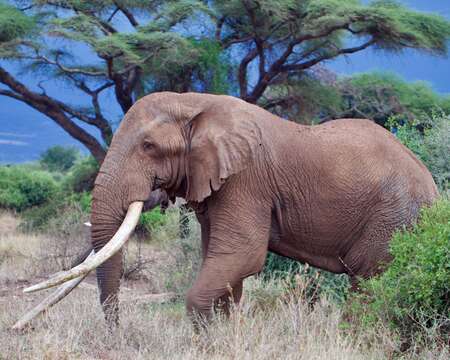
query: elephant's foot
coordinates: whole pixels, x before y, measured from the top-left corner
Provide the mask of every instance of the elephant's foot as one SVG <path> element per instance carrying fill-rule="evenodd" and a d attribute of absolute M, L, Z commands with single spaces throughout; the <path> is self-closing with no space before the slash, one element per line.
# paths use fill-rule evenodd
<path fill-rule="evenodd" d="M 213 313 L 222 314 L 229 317 L 234 307 L 239 306 L 243 288 L 243 282 L 241 279 L 232 287 L 228 284 L 223 295 L 214 297 L 208 297 L 204 292 L 196 290 L 194 286 L 188 293 L 186 299 L 186 304 L 187 312 L 194 326 L 194 330 L 197 334 L 201 329 L 205 329 L 212 319 Z"/>

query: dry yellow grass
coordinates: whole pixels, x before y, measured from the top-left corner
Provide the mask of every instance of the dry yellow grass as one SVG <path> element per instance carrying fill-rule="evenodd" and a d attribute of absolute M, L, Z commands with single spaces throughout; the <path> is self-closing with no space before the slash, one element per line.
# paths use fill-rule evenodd
<path fill-rule="evenodd" d="M 4 212 L 0 214 L 0 282 L 17 281 L 25 280 L 33 276 L 36 269 L 36 258 L 41 254 L 41 245 L 45 240 L 42 235 L 23 234 L 16 230 L 18 225 L 19 221 L 15 216 L 10 213 Z"/>
<path fill-rule="evenodd" d="M 287 292 L 282 283 L 275 281 L 265 283 L 257 279 L 246 280 L 244 298 L 240 308 L 233 311 L 230 320 L 217 316 L 207 330 L 198 335 L 194 333 L 190 322 L 185 315 L 183 301 L 163 304 L 150 304 L 143 302 L 123 302 L 121 310 L 121 323 L 118 329 L 111 331 L 106 327 L 97 298 L 96 289 L 92 286 L 78 288 L 64 300 L 51 309 L 42 317 L 33 322 L 33 328 L 23 333 L 10 332 L 9 328 L 26 310 L 43 298 L 45 294 L 22 295 L 20 279 L 37 276 L 40 266 L 36 266 L 35 250 L 42 248 L 42 242 L 47 241 L 45 237 L 22 234 L 16 230 L 17 219 L 8 214 L 1 214 L 0 219 L 0 253 L 2 277 L 0 281 L 0 359 L 328 359 L 388 359 L 398 355 L 398 343 L 386 329 L 372 329 L 371 333 L 345 328 L 340 307 L 321 298 L 313 309 L 300 296 L 303 290 L 301 286 L 293 292 Z M 401 358 L 434 359 L 448 359 L 450 354 L 446 351 L 431 348 L 423 349 L 414 355 L 404 353 Z M 151 270 L 152 266 L 162 266 L 156 262 L 148 262 L 147 276 L 160 277 L 155 282 L 159 290 L 168 290 L 163 285 L 166 275 Z M 145 277 L 137 281 L 124 282 L 126 289 L 122 294 L 129 298 L 143 291 L 136 286 L 143 281 Z M 171 263 L 170 256 L 166 254 L 165 261 Z M 160 251 L 157 257 L 164 257 Z"/>

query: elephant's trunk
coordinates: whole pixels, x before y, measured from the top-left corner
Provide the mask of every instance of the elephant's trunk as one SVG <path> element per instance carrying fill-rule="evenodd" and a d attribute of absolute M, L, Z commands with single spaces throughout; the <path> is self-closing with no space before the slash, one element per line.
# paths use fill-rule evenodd
<path fill-rule="evenodd" d="M 118 230 L 124 220 L 125 214 L 130 205 L 139 202 L 141 211 L 143 203 L 149 196 L 151 185 L 145 182 L 139 183 L 137 180 L 142 178 L 137 175 L 132 184 L 123 182 L 115 173 L 116 168 L 120 168 L 126 164 L 117 164 L 117 160 L 112 156 L 108 156 L 105 161 L 96 180 L 96 184 L 93 193 L 93 199 L 91 217 L 91 238 L 92 246 L 96 253 L 103 249 Z M 104 311 L 106 320 L 112 324 L 118 322 L 118 298 L 121 276 L 123 272 L 122 255 L 122 249 L 119 249 L 114 255 L 100 265 L 96 270 L 101 303 Z"/>
<path fill-rule="evenodd" d="M 100 299 L 107 322 L 114 323 L 118 323 L 118 296 L 122 271 L 122 248 L 117 253 L 107 260 L 96 269 L 98 288 L 99 286 Z M 104 247 L 117 231 L 121 223 L 122 219 L 112 215 L 110 210 L 101 200 L 95 199 L 92 206 L 91 223 L 92 223 L 91 234 L 92 247 L 97 253 Z"/>
<path fill-rule="evenodd" d="M 131 202 L 119 195 L 122 191 L 120 187 L 104 183 L 105 174 L 100 174 L 97 179 L 95 188 L 93 194 L 93 199 L 91 217 L 91 240 L 93 249 L 97 253 L 107 245 L 124 222 L 125 213 L 128 207 L 128 214 L 132 206 L 139 204 L 139 209 L 135 222 L 137 223 L 139 216 L 143 206 L 143 201 L 135 202 L 139 199 L 134 198 Z M 101 303 L 105 314 L 106 320 L 110 323 L 118 323 L 118 296 L 121 276 L 123 271 L 122 258 L 122 249 L 120 248 L 115 254 L 100 265 L 96 270 Z M 140 199 L 145 199 L 146 194 L 142 194 Z"/>

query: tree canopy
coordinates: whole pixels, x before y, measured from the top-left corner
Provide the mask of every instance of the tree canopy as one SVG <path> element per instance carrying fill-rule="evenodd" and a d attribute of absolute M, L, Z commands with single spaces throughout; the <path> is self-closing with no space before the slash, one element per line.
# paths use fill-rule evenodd
<path fill-rule="evenodd" d="M 339 118 L 366 118 L 371 119 L 381 125 L 385 125 L 390 118 L 394 117 L 403 122 L 408 122 L 423 126 L 431 125 L 435 114 L 450 114 L 450 95 L 440 95 L 433 90 L 430 84 L 424 81 L 408 82 L 396 74 L 388 72 L 378 72 L 364 73 L 340 77 L 330 71 L 323 68 L 316 68 L 309 76 L 297 77 L 291 77 L 282 83 L 271 86 L 267 92 L 264 106 L 276 114 L 295 121 L 308 124 L 321 122 Z"/>
<path fill-rule="evenodd" d="M 93 0 L 24 0 L 7 2 L 0 1 L 0 94 L 25 103 L 51 118 L 67 132 L 86 146 L 98 161 L 102 161 L 113 133 L 112 120 L 106 113 L 101 99 L 108 92 L 112 93 L 122 112 L 126 112 L 138 98 L 150 92 L 163 90 L 182 91 L 200 91 L 234 94 L 251 103 L 257 103 L 270 109 L 286 105 L 284 93 L 274 90 L 280 85 L 289 85 L 293 90 L 300 79 L 305 88 L 321 86 L 313 81 L 318 68 L 328 60 L 362 51 L 370 47 L 392 52 L 410 48 L 436 55 L 445 55 L 450 34 L 450 23 L 438 15 L 415 12 L 391 0 L 380 0 L 365 4 L 358 0 L 242 0 L 219 1 L 173 0 Z M 37 74 L 36 78 L 62 82 L 83 93 L 87 100 L 81 105 L 75 105 L 55 96 L 48 95 L 42 80 L 30 85 L 21 81 L 21 73 L 27 71 Z M 100 130 L 101 140 L 92 135 L 82 123 Z M 19 63 L 21 72 L 11 71 L 10 64 Z M 311 104 L 305 96 L 303 104 Z"/>
<path fill-rule="evenodd" d="M 225 47 L 238 43 L 247 45 L 247 50 L 239 66 L 240 97 L 250 102 L 257 102 L 270 84 L 294 74 L 302 73 L 316 65 L 339 56 L 355 53 L 370 47 L 390 51 L 399 51 L 410 48 L 428 52 L 439 55 L 447 54 L 447 45 L 450 35 L 450 23 L 438 15 L 420 13 L 410 10 L 394 1 L 386 0 L 373 1 L 365 6 L 358 0 L 308 0 L 304 1 L 286 0 L 281 1 L 261 0 L 257 1 L 245 0 L 224 1 L 213 2 L 219 17 L 218 28 L 216 32 L 217 38 Z M 248 65 L 254 61 L 257 65 L 257 79 L 253 84 L 249 84 Z"/>
<path fill-rule="evenodd" d="M 358 74 L 340 81 L 338 87 L 343 99 L 343 107 L 340 116 L 345 117 L 360 117 L 369 118 L 383 125 L 390 117 L 394 116 L 406 122 L 407 121 L 429 125 L 432 121 L 433 113 L 442 113 L 450 114 L 450 96 L 445 96 L 437 94 L 428 83 L 421 81 L 409 83 L 404 80 L 395 74 L 375 72 L 367 74 Z"/>
<path fill-rule="evenodd" d="M 65 147 L 57 145 L 49 148 L 40 156 L 40 163 L 42 167 L 52 172 L 65 172 L 69 170 L 75 163 L 79 156 L 79 150 L 74 147 Z"/>

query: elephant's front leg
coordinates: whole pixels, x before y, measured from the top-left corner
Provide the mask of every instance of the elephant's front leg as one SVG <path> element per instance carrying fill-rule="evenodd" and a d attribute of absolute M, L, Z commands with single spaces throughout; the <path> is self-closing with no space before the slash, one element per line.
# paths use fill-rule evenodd
<path fill-rule="evenodd" d="M 214 308 L 221 307 L 228 313 L 231 299 L 238 303 L 242 294 L 242 285 L 243 279 L 260 271 L 263 267 L 267 252 L 270 222 L 270 210 L 267 217 L 261 212 L 253 211 L 247 214 L 226 211 L 224 217 L 217 213 L 209 213 L 209 239 L 205 257 L 200 271 L 194 284 L 187 294 L 186 303 L 188 314 L 196 313 L 205 319 L 209 319 Z"/>
<path fill-rule="evenodd" d="M 236 283 L 233 287 L 228 287 L 227 292 L 215 303 L 214 310 L 220 310 L 229 317 L 233 302 L 235 306 L 239 305 L 242 296 L 243 288 L 243 280 Z"/>
<path fill-rule="evenodd" d="M 202 211 L 196 211 L 196 216 L 198 221 L 200 225 L 201 235 L 201 240 L 202 260 L 204 261 L 206 257 L 209 242 L 210 230 L 210 226 L 209 215 L 205 204 L 201 210 Z"/>

